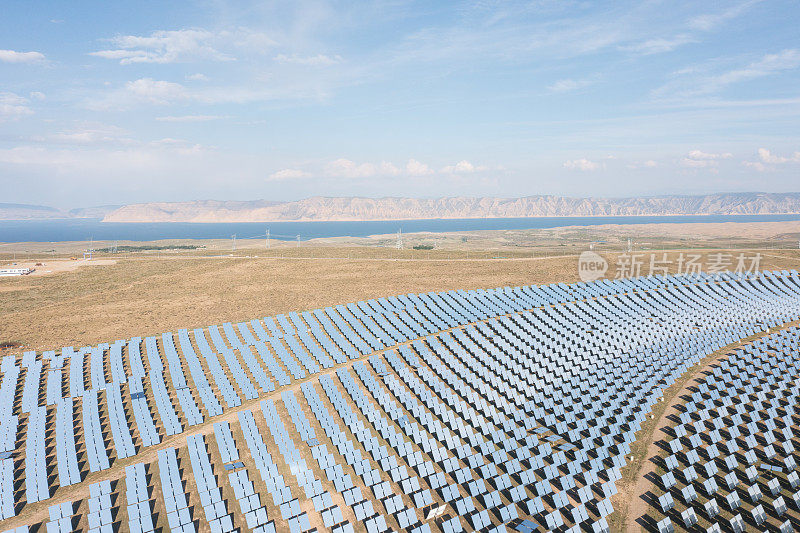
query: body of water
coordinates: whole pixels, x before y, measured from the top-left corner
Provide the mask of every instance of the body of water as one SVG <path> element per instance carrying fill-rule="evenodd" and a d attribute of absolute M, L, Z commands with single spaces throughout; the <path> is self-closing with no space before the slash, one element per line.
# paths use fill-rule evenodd
<path fill-rule="evenodd" d="M 701 215 L 655 216 L 564 217 L 503 218 L 491 219 L 438 219 L 375 221 L 321 222 L 220 223 L 105 223 L 97 219 L 72 219 L 0 221 L 0 242 L 47 242 L 96 240 L 143 241 L 166 239 L 226 239 L 235 234 L 239 239 L 263 238 L 268 228 L 271 238 L 285 240 L 337 237 L 363 237 L 371 235 L 396 233 L 399 229 L 405 233 L 552 228 L 568 226 L 589 226 L 607 224 L 679 223 L 793 221 L 800 220 L 800 214 L 792 215 Z"/>

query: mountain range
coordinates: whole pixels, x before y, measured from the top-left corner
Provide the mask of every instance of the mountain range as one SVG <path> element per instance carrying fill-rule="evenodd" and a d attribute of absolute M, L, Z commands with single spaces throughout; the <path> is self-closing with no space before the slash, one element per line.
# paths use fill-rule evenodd
<path fill-rule="evenodd" d="M 524 217 L 591 216 L 794 214 L 800 213 L 800 193 L 755 193 L 725 193 L 691 196 L 681 195 L 617 198 L 580 198 L 544 195 L 515 198 L 481 197 L 450 197 L 430 199 L 393 197 L 376 198 L 354 197 L 315 197 L 294 201 L 227 201 L 205 200 L 201 201 L 140 203 L 121 206 L 103 206 L 62 211 L 51 207 L 20 204 L 0 204 L 0 219 L 93 218 L 101 218 L 105 222 L 192 222 L 196 223 L 227 222 L 324 221 L 389 220 L 447 218 L 501 218 Z"/>

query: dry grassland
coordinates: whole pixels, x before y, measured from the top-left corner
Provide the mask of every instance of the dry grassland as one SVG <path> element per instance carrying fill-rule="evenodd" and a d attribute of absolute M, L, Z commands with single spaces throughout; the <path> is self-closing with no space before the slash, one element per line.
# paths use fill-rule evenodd
<path fill-rule="evenodd" d="M 572 281 L 578 279 L 574 258 L 560 258 L 551 260 L 425 261 L 383 261 L 352 259 L 154 259 L 121 259 L 114 265 L 93 266 L 44 277 L 7 278 L 0 280 L 0 307 L 3 311 L 0 341 L 21 343 L 28 349 L 52 349 L 66 345 L 80 346 L 134 336 L 144 336 L 186 327 L 198 327 L 230 321 L 241 321 L 296 310 L 302 310 L 403 293 L 541 283 L 557 279 Z"/>
<path fill-rule="evenodd" d="M 244 257 L 136 256 L 118 259 L 116 263 L 92 266 L 39 277 L 0 278 L 0 344 L 8 344 L 7 351 L 58 349 L 62 346 L 80 346 L 226 322 L 235 322 L 292 311 L 304 310 L 397 294 L 579 281 L 576 256 L 539 257 L 523 256 L 496 260 L 491 252 L 483 255 L 484 259 L 472 259 L 473 254 L 430 255 L 431 259 L 394 259 L 386 252 L 368 254 L 365 249 L 307 249 L 287 250 L 283 258 Z M 800 251 L 762 250 L 761 268 L 774 269 L 799 268 Z M 606 276 L 613 277 L 617 254 L 604 254 L 611 265 Z M 706 264 L 717 251 L 707 250 L 700 252 Z M 679 251 L 667 254 L 674 272 Z M 642 274 L 646 275 L 649 264 L 644 264 Z"/>

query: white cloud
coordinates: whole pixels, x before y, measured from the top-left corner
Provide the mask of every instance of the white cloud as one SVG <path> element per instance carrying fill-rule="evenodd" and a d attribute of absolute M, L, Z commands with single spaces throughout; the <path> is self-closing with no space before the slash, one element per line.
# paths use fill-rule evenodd
<path fill-rule="evenodd" d="M 784 157 L 773 154 L 768 150 L 764 148 L 760 148 L 758 151 L 759 158 L 765 163 L 772 164 L 776 164 L 800 162 L 800 152 L 794 152 L 791 157 Z"/>
<path fill-rule="evenodd" d="M 162 122 L 204 122 L 218 120 L 223 118 L 222 116 L 212 115 L 186 115 L 182 116 L 164 116 L 156 117 L 156 120 Z"/>
<path fill-rule="evenodd" d="M 153 78 L 142 78 L 131 82 L 127 82 L 125 87 L 126 91 L 142 100 L 158 104 L 166 104 L 172 101 L 185 97 L 185 91 L 183 86 L 177 83 L 151 79 Z"/>
<path fill-rule="evenodd" d="M 681 161 L 681 165 L 686 167 L 695 168 L 709 168 L 718 166 L 718 162 L 714 160 L 700 160 L 688 158 L 683 158 Z"/>
<path fill-rule="evenodd" d="M 589 160 L 585 158 L 581 158 L 574 160 L 570 160 L 563 163 L 563 167 L 569 169 L 573 170 L 588 171 L 592 171 L 596 170 L 600 168 L 600 164 Z"/>
<path fill-rule="evenodd" d="M 377 168 L 374 164 L 368 163 L 358 164 L 350 160 L 344 158 L 340 158 L 326 164 L 324 168 L 324 174 L 329 177 L 346 178 L 366 178 L 375 176 L 377 172 Z"/>
<path fill-rule="evenodd" d="M 555 93 L 563 93 L 570 92 L 584 88 L 595 83 L 596 79 L 563 79 L 557 81 L 548 87 L 548 91 Z"/>
<path fill-rule="evenodd" d="M 760 161 L 742 161 L 742 164 L 747 167 L 752 168 L 759 172 L 773 171 L 776 170 L 776 166 L 791 163 L 800 163 L 800 151 L 793 153 L 790 157 L 781 156 L 774 154 L 769 150 L 765 148 L 760 148 L 757 150 Z"/>
<path fill-rule="evenodd" d="M 691 28 L 703 31 L 709 31 L 714 29 L 729 20 L 739 16 L 752 6 L 764 0 L 749 0 L 737 4 L 720 13 L 701 15 L 693 18 L 688 22 Z"/>
<path fill-rule="evenodd" d="M 269 181 L 278 181 L 300 179 L 309 177 L 312 175 L 309 173 L 301 170 L 295 169 L 291 169 L 287 168 L 275 172 L 269 175 L 267 179 Z"/>
<path fill-rule="evenodd" d="M 132 173 L 140 179 L 147 175 L 137 173 L 151 169 L 174 168 L 190 160 L 198 160 L 207 152 L 194 145 L 178 142 L 168 143 L 158 141 L 149 143 L 140 143 L 134 146 L 122 147 L 78 146 L 51 148 L 24 145 L 6 149 L 0 149 L 0 163 L 19 166 L 27 170 L 44 169 L 53 175 L 70 175 L 83 177 L 87 174 L 91 174 L 107 181 L 109 168 L 119 169 L 122 173 Z"/>
<path fill-rule="evenodd" d="M 186 190 L 192 190 L 217 180 L 219 175 L 229 175 L 229 169 L 241 161 L 245 163 L 241 171 L 247 174 L 254 184 L 257 178 L 252 163 L 240 154 L 236 157 L 188 145 L 149 143 L 141 143 L 129 146 L 78 144 L 52 146 L 38 145 L 24 145 L 0 149 L 0 175 L 8 177 L 5 181 L 12 187 L 11 176 L 39 183 L 31 194 L 49 194 L 52 201 L 85 202 L 97 201 L 97 191 L 106 191 L 108 198 L 120 197 L 133 198 L 138 194 L 141 201 L 153 201 L 152 192 L 170 190 L 180 199 Z M 230 180 L 235 181 L 239 176 L 231 175 Z M 208 197 L 214 197 L 214 193 L 207 193 Z"/>
<path fill-rule="evenodd" d="M 267 180 L 286 180 L 310 177 L 316 175 L 327 178 L 356 179 L 379 178 L 386 178 L 399 176 L 418 177 L 435 175 L 436 171 L 426 164 L 414 159 L 409 159 L 402 168 L 391 162 L 385 161 L 378 163 L 364 162 L 360 163 L 344 158 L 339 158 L 325 164 L 319 172 L 312 173 L 305 170 L 289 168 L 280 170 L 270 175 Z M 450 165 L 442 168 L 439 173 L 449 175 L 472 174 L 486 169 L 487 167 L 473 165 L 470 161 L 462 160 L 454 165 Z"/>
<path fill-rule="evenodd" d="M 45 61 L 45 57 L 42 53 L 33 51 L 27 52 L 20 52 L 12 50 L 0 50 L 0 62 L 13 63 L 33 63 Z"/>
<path fill-rule="evenodd" d="M 224 104 L 242 104 L 280 100 L 291 101 L 306 99 L 319 100 L 327 96 L 326 89 L 310 76 L 298 78 L 287 77 L 267 83 L 263 80 L 254 80 L 237 84 L 233 79 L 229 85 L 216 85 L 212 86 L 193 84 L 184 85 L 180 83 L 144 78 L 128 82 L 120 87 L 105 90 L 94 94 L 84 100 L 83 105 L 92 110 L 127 109 L 138 104 L 194 103 L 203 105 Z M 106 86 L 111 87 L 111 83 L 107 81 Z"/>
<path fill-rule="evenodd" d="M 280 54 L 274 58 L 277 62 L 303 65 L 308 66 L 326 66 L 339 63 L 343 60 L 340 55 L 330 56 L 319 54 L 315 56 L 301 56 L 294 54 L 290 55 Z"/>
<path fill-rule="evenodd" d="M 756 61 L 752 61 L 744 66 L 723 72 L 708 73 L 716 67 L 717 62 L 683 69 L 675 73 L 676 79 L 654 90 L 652 94 L 657 97 L 665 97 L 672 98 L 704 95 L 716 93 L 734 84 L 748 81 L 776 74 L 784 71 L 793 70 L 800 66 L 800 49 L 786 49 L 774 54 L 766 54 Z"/>
<path fill-rule="evenodd" d="M 208 81 L 209 79 L 207 76 L 201 73 L 196 73 L 194 74 L 188 75 L 186 76 L 186 80 L 193 81 Z"/>
<path fill-rule="evenodd" d="M 46 97 L 44 93 L 37 91 L 32 91 L 29 96 L 31 100 L 44 100 Z"/>
<path fill-rule="evenodd" d="M 647 160 L 640 162 L 634 162 L 627 165 L 627 168 L 632 169 L 652 168 L 656 168 L 659 164 L 654 160 Z"/>
<path fill-rule="evenodd" d="M 434 171 L 428 165 L 418 161 L 414 159 L 409 159 L 407 163 L 405 169 L 407 175 L 414 176 L 422 176 L 427 175 L 434 174 Z"/>
<path fill-rule="evenodd" d="M 757 61 L 753 62 L 741 69 L 732 70 L 717 77 L 712 80 L 717 86 L 723 87 L 733 83 L 744 81 L 768 75 L 777 72 L 785 70 L 792 70 L 796 68 L 800 65 L 800 50 L 796 49 L 787 49 L 775 54 L 767 54 Z"/>
<path fill-rule="evenodd" d="M 382 161 L 378 167 L 377 171 L 379 175 L 388 176 L 395 176 L 400 175 L 402 171 L 396 166 L 390 162 Z"/>
<path fill-rule="evenodd" d="M 244 28 L 240 28 L 234 31 L 221 32 L 221 36 L 232 40 L 234 46 L 251 53 L 262 54 L 267 52 L 277 45 L 275 41 L 265 33 L 251 30 Z"/>
<path fill-rule="evenodd" d="M 327 178 L 356 179 L 379 178 L 387 178 L 399 176 L 418 177 L 435 175 L 437 172 L 428 165 L 415 159 L 409 159 L 402 168 L 391 162 L 385 161 L 378 163 L 365 162 L 359 163 L 343 157 L 324 164 L 320 171 L 314 173 L 303 170 L 289 168 L 280 170 L 270 175 L 268 180 L 284 180 L 310 177 L 316 175 Z M 444 167 L 438 172 L 449 175 L 473 174 L 484 170 L 488 167 L 474 165 L 468 161 L 463 160 L 455 164 Z"/>
<path fill-rule="evenodd" d="M 179 101 L 188 99 L 190 96 L 183 85 L 177 83 L 149 78 L 142 78 L 127 82 L 122 88 L 112 91 L 100 97 L 87 101 L 85 105 L 92 110 L 124 109 L 136 104 L 145 103 L 159 105 L 165 105 Z"/>
<path fill-rule="evenodd" d="M 91 148 L 104 148 L 113 147 L 134 148 L 155 147 L 172 150 L 176 152 L 191 152 L 206 149 L 185 139 L 164 138 L 148 141 L 143 141 L 135 139 L 131 136 L 129 131 L 117 126 L 93 122 L 78 123 L 75 128 L 42 137 L 38 137 L 34 139 L 45 144 L 70 145 Z"/>
<path fill-rule="evenodd" d="M 703 152 L 699 150 L 693 150 L 688 153 L 688 159 L 699 161 L 700 160 L 711 160 L 728 159 L 732 158 L 732 153 L 709 153 Z"/>
<path fill-rule="evenodd" d="M 219 49 L 243 48 L 249 52 L 259 52 L 264 47 L 275 43 L 264 34 L 243 29 L 214 32 L 203 29 L 195 28 L 178 30 L 162 30 L 153 32 L 149 36 L 119 35 L 110 40 L 114 48 L 89 53 L 90 55 L 107 59 L 119 60 L 121 64 L 146 63 L 157 63 L 161 64 L 204 60 L 223 61 L 233 61 L 236 57 Z"/>
<path fill-rule="evenodd" d="M 705 168 L 715 172 L 720 160 L 725 160 L 733 157 L 731 153 L 710 153 L 699 150 L 691 150 L 680 162 L 681 166 L 692 168 Z"/>
<path fill-rule="evenodd" d="M 11 92 L 0 92 L 0 122 L 5 118 L 18 118 L 24 115 L 31 115 L 33 112 L 28 105 L 29 101 L 28 99 Z"/>
<path fill-rule="evenodd" d="M 402 174 L 402 170 L 395 165 L 389 162 L 383 161 L 379 164 L 367 163 L 357 163 L 345 158 L 340 158 L 335 160 L 328 162 L 318 174 L 327 178 L 362 179 L 377 177 L 384 177 L 397 176 Z M 280 170 L 269 175 L 267 179 L 271 181 L 300 179 L 314 176 L 311 172 L 297 169 L 288 168 Z"/>
<path fill-rule="evenodd" d="M 129 132 L 120 127 L 99 123 L 80 123 L 76 128 L 51 135 L 44 138 L 42 140 L 49 143 L 73 145 L 106 145 L 110 144 L 127 145 L 139 144 L 129 136 Z"/>
<path fill-rule="evenodd" d="M 0 104 L 11 105 L 23 105 L 27 103 L 28 99 L 26 98 L 11 92 L 0 92 Z"/>
<path fill-rule="evenodd" d="M 468 174 L 477 172 L 482 171 L 487 169 L 487 167 L 481 166 L 476 166 L 466 160 L 462 160 L 454 165 L 449 165 L 442 168 L 441 172 L 445 174 Z"/>
<path fill-rule="evenodd" d="M 685 34 L 681 34 L 671 38 L 657 38 L 651 39 L 632 45 L 631 44 L 620 49 L 640 54 L 647 55 L 669 52 L 683 45 L 697 42 L 697 40 L 689 35 Z"/>
<path fill-rule="evenodd" d="M 119 59 L 122 65 L 134 62 L 134 58 L 142 58 L 146 56 L 145 52 L 140 52 L 125 50 L 105 50 L 101 51 L 91 52 L 89 55 L 106 59 L 110 59 L 114 60 Z"/>
<path fill-rule="evenodd" d="M 742 165 L 753 169 L 759 172 L 765 172 L 769 170 L 775 170 L 771 167 L 769 167 L 761 162 L 757 161 L 753 162 L 754 161 L 742 161 Z"/>

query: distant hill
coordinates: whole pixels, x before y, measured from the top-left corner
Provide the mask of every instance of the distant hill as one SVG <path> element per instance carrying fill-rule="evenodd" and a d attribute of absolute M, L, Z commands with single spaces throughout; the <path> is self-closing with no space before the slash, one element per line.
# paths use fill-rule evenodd
<path fill-rule="evenodd" d="M 99 206 L 84 208 L 79 208 L 71 209 L 69 212 L 70 217 L 79 218 L 101 218 L 125 206 L 119 205 L 105 205 L 103 206 Z"/>
<path fill-rule="evenodd" d="M 194 201 L 190 202 L 133 204 L 122 207 L 107 214 L 103 220 L 107 222 L 245 222 L 388 220 L 443 218 L 500 218 L 554 216 L 591 216 L 793 214 L 800 213 L 800 193 L 722 193 L 699 196 L 672 196 L 616 198 L 576 198 L 556 196 L 531 196 L 519 198 L 470 197 L 452 197 L 432 199 L 405 198 L 315 197 L 297 201 L 275 202 L 261 200 L 236 202 L 228 201 Z"/>
<path fill-rule="evenodd" d="M 431 199 L 393 197 L 377 198 L 349 197 L 314 197 L 296 201 L 283 202 L 262 200 L 240 201 L 219 201 L 213 200 L 166 203 L 147 203 L 118 206 L 113 205 L 74 209 L 65 211 L 46 206 L 0 203 L 0 220 L 22 219 L 101 218 L 105 222 L 183 222 L 203 223 L 226 222 L 326 221 L 480 218 L 502 218 L 556 216 L 609 216 L 688 215 L 777 214 L 800 214 L 800 193 L 721 193 L 695 196 L 672 195 L 651 197 L 609 198 L 578 198 L 558 196 L 530 196 L 518 198 L 476 197 L 450 197 Z"/>
<path fill-rule="evenodd" d="M 0 219 L 11 220 L 37 219 L 60 218 L 65 218 L 65 214 L 61 211 L 55 208 L 46 206 L 24 204 L 0 203 Z"/>
<path fill-rule="evenodd" d="M 112 205 L 73 209 L 66 211 L 47 206 L 23 204 L 0 203 L 0 220 L 55 219 L 80 218 L 102 218 L 108 214 L 124 206 L 116 205 Z"/>

